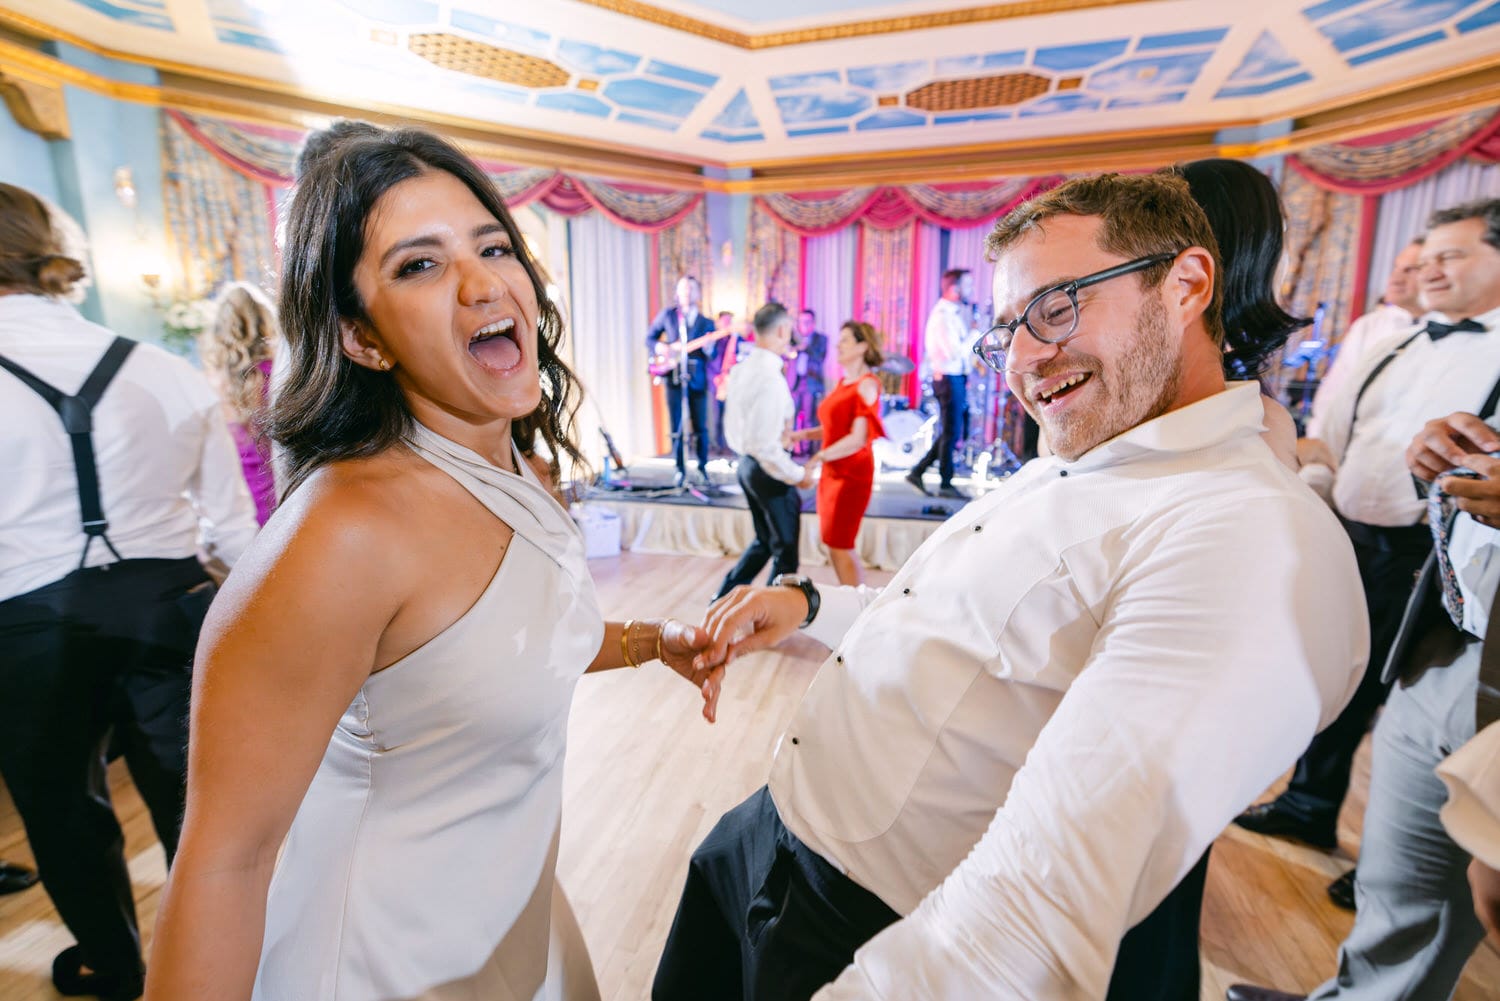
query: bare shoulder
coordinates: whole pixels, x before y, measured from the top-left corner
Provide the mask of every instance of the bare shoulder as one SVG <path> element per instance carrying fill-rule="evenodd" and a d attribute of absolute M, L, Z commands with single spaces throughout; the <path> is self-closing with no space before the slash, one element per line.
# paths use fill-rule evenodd
<path fill-rule="evenodd" d="M 860 379 L 857 389 L 858 394 L 866 405 L 872 405 L 877 401 L 879 394 L 879 386 L 877 380 L 870 378 Z"/>
<path fill-rule="evenodd" d="M 382 605 L 402 600 L 398 569 L 409 562 L 420 544 L 405 527 L 411 524 L 411 511 L 420 509 L 421 481 L 430 467 L 402 448 L 367 458 L 337 462 L 316 471 L 285 502 L 249 548 L 227 580 L 221 602 L 233 606 L 253 592 L 269 591 L 293 599 L 308 593 L 335 590 L 345 600 L 369 601 Z"/>

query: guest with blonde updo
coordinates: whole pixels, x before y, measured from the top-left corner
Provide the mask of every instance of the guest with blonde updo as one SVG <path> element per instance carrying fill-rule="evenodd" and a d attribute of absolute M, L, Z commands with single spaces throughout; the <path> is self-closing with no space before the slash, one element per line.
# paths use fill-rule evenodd
<path fill-rule="evenodd" d="M 263 291 L 247 283 L 232 283 L 219 293 L 213 324 L 200 336 L 199 353 L 207 377 L 221 397 L 223 412 L 237 447 L 246 483 L 255 503 L 258 523 L 264 525 L 275 506 L 276 495 L 269 439 L 263 426 L 274 351 L 279 338 L 275 315 Z"/>

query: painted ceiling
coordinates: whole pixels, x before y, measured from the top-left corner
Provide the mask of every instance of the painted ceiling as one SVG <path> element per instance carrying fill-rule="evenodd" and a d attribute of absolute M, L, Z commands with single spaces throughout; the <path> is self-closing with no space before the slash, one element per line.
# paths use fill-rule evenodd
<path fill-rule="evenodd" d="M 231 0 L 7 0 L 7 7 L 111 51 L 265 79 L 348 105 L 408 107 L 491 124 L 713 162 L 744 163 L 1024 140 L 1031 138 L 1270 120 L 1368 91 L 1420 80 L 1456 67 L 1500 60 L 1500 0 L 1097 0 L 1045 0 L 1012 6 L 1058 12 L 1009 17 L 982 16 L 972 1 L 858 2 L 851 0 Z"/>

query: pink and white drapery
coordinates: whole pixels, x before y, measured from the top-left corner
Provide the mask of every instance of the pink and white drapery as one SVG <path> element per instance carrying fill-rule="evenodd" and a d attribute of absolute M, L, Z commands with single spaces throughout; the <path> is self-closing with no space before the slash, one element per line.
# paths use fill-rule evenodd
<path fill-rule="evenodd" d="M 162 148 L 167 190 L 169 236 L 179 263 L 184 296 L 198 298 L 229 277 L 265 282 L 275 268 L 274 243 L 277 197 L 292 185 L 294 161 L 306 134 L 299 130 L 260 126 L 165 109 L 162 127 Z M 556 214 L 572 217 L 594 210 L 618 227 L 657 235 L 684 224 L 690 232 L 678 235 L 673 247 L 706 241 L 703 193 L 663 190 L 640 185 L 571 176 L 548 168 L 518 167 L 481 159 L 476 162 L 490 175 L 508 205 L 514 209 L 537 202 Z"/>
<path fill-rule="evenodd" d="M 782 193 L 759 196 L 755 203 L 773 216 L 783 227 L 803 237 L 822 236 L 860 222 L 879 229 L 895 229 L 918 219 L 941 227 L 962 228 L 990 222 L 1026 198 L 1059 182 L 1060 178 L 1028 178 L 932 185 L 856 188 L 838 192 Z"/>

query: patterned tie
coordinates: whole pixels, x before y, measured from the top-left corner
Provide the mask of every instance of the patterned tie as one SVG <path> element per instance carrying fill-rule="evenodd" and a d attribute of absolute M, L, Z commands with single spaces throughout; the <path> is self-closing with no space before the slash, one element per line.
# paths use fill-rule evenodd
<path fill-rule="evenodd" d="M 1454 624 L 1460 630 L 1464 629 L 1464 600 L 1448 550 L 1453 526 L 1459 512 L 1456 501 L 1441 486 L 1447 476 L 1474 479 L 1481 478 L 1481 474 L 1467 468 L 1460 467 L 1447 472 L 1432 484 L 1428 498 L 1430 527 L 1433 534 L 1439 581 L 1441 587 L 1443 604 Z M 1500 458 L 1500 452 L 1493 452 L 1489 457 Z"/>
<path fill-rule="evenodd" d="M 1455 332 L 1469 332 L 1482 333 L 1486 332 L 1486 326 L 1471 318 L 1462 320 L 1455 324 L 1448 324 L 1435 320 L 1429 320 L 1424 328 L 1431 341 L 1435 342 Z"/>

